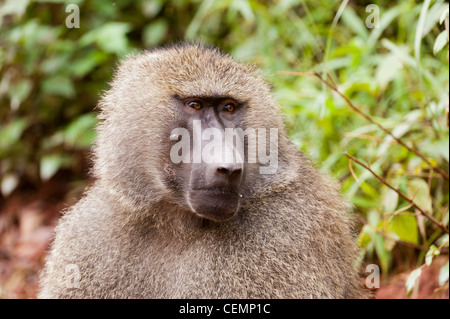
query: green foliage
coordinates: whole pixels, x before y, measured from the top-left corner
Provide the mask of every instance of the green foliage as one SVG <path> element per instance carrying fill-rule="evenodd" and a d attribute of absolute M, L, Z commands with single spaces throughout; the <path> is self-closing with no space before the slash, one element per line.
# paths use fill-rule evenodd
<path fill-rule="evenodd" d="M 280 75 L 277 71 L 317 72 L 325 77 L 328 72 L 339 88 L 358 108 L 410 146 L 417 148 L 431 163 L 448 171 L 449 153 L 448 107 L 449 87 L 448 38 L 448 3 L 441 0 L 418 3 L 412 0 L 394 2 L 385 0 L 373 1 L 379 8 L 379 28 L 369 28 L 366 24 L 371 13 L 366 11 L 366 4 L 358 1 L 292 0 L 270 1 L 245 0 L 205 1 L 195 0 L 159 1 L 48 1 L 8 0 L 0 9 L 0 177 L 2 193 L 6 196 L 23 181 L 39 182 L 50 178 L 61 169 L 71 169 L 74 176 L 80 176 L 78 152 L 86 152 L 95 138 L 94 127 L 96 122 L 93 110 L 101 93 L 106 87 L 118 59 L 136 50 L 158 46 L 180 40 L 198 40 L 219 46 L 241 61 L 254 63 L 262 68 L 264 75 L 274 86 L 275 95 L 282 106 L 291 139 L 327 172 L 341 180 L 344 193 L 355 205 L 357 214 L 368 222 L 362 227 L 359 241 L 363 252 L 369 260 L 378 261 L 384 273 L 390 272 L 394 251 L 401 241 L 425 247 L 417 260 L 419 267 L 430 248 L 437 249 L 427 255 L 427 264 L 441 248 L 448 247 L 448 237 L 442 236 L 441 231 L 395 192 L 381 183 L 366 169 L 353 163 L 350 168 L 348 159 L 342 155 L 344 151 L 365 162 L 388 183 L 412 198 L 417 205 L 448 227 L 448 182 L 430 168 L 422 159 L 395 142 L 393 138 L 352 110 L 344 100 L 314 77 Z M 69 13 L 64 10 L 69 3 L 76 3 L 80 9 L 80 28 L 66 28 L 65 21 Z M 412 290 L 420 274 L 418 270 L 408 282 L 408 290 Z"/>

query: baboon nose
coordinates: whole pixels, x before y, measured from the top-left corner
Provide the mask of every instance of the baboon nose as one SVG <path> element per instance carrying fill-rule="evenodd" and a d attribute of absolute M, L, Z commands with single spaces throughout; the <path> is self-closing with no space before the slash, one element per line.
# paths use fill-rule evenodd
<path fill-rule="evenodd" d="M 241 176 L 242 174 L 242 167 L 239 165 L 223 165 L 218 167 L 216 172 L 219 176 L 223 176 L 229 178 L 236 178 Z"/>

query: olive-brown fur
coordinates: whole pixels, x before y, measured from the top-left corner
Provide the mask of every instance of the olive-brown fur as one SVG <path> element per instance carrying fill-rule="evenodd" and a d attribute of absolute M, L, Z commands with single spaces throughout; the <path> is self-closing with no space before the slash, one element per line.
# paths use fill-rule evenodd
<path fill-rule="evenodd" d="M 236 62 L 217 50 L 194 44 L 184 44 L 141 53 L 125 59 L 116 72 L 110 88 L 101 99 L 97 141 L 94 150 L 94 173 L 96 180 L 78 203 L 66 211 L 55 230 L 55 237 L 41 280 L 40 298 L 358 298 L 363 296 L 357 273 L 358 254 L 349 204 L 341 198 L 336 183 L 321 173 L 288 139 L 280 110 L 271 93 L 270 88 L 254 68 Z M 258 165 L 248 166 L 240 210 L 230 221 L 216 222 L 200 218 L 182 204 L 167 182 L 167 172 L 172 171 L 167 161 L 168 123 L 172 123 L 175 112 L 173 96 L 224 96 L 246 101 L 246 111 L 242 121 L 244 127 L 279 129 L 278 169 L 276 174 L 259 174 Z M 78 266 L 80 276 L 79 287 L 68 284 L 73 273 L 67 270 L 67 264 Z"/>

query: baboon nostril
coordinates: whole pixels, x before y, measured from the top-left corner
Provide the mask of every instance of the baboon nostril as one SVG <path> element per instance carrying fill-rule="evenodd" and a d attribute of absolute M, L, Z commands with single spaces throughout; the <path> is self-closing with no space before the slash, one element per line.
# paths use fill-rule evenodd
<path fill-rule="evenodd" d="M 227 168 L 223 167 L 219 167 L 218 169 L 217 167 L 217 172 L 223 174 L 229 174 L 229 170 Z"/>
<path fill-rule="evenodd" d="M 242 173 L 242 169 L 240 168 L 232 168 L 222 167 L 218 167 L 217 169 L 217 173 L 224 175 L 240 175 Z"/>

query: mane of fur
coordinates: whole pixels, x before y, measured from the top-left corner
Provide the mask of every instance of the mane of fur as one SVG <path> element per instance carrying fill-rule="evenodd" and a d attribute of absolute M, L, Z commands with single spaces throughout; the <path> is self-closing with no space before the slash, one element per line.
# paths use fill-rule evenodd
<path fill-rule="evenodd" d="M 97 141 L 94 150 L 94 174 L 98 180 L 85 193 L 84 197 L 64 214 L 55 231 L 56 235 L 41 281 L 40 298 L 356 298 L 362 296 L 357 277 L 357 253 L 348 204 L 340 196 L 335 182 L 323 176 L 288 139 L 279 108 L 273 98 L 269 87 L 252 67 L 240 64 L 217 50 L 193 44 L 162 48 L 128 57 L 119 67 L 109 89 L 101 98 Z M 243 120 L 243 127 L 279 128 L 279 169 L 275 175 L 260 175 L 255 168 L 249 171 L 242 206 L 236 217 L 227 222 L 217 223 L 201 219 L 174 202 L 173 193 L 164 182 L 162 155 L 168 139 L 165 126 L 173 120 L 173 96 L 232 96 L 246 101 L 247 115 Z M 78 288 L 67 284 L 71 277 L 66 265 L 77 265 L 82 279 Z"/>

